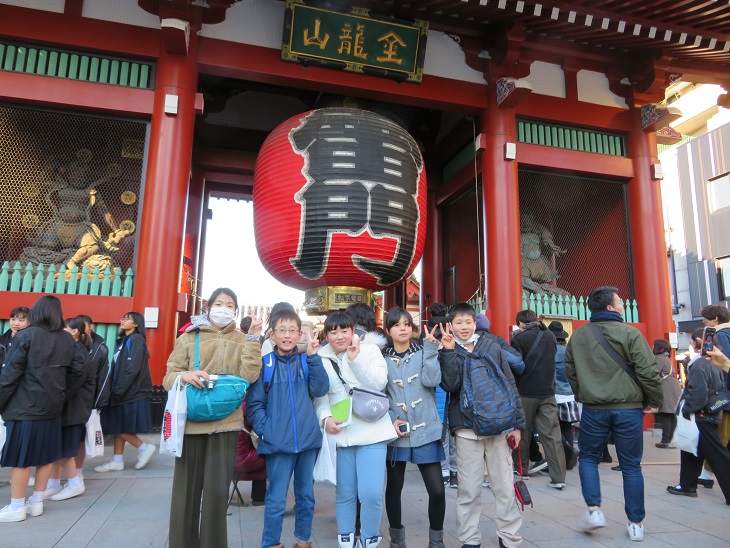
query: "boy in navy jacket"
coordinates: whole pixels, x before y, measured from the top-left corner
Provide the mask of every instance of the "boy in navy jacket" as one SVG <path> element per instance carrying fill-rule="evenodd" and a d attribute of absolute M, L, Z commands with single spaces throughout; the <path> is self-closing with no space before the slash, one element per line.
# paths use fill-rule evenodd
<path fill-rule="evenodd" d="M 273 351 L 263 357 L 262 373 L 247 393 L 246 415 L 258 437 L 258 455 L 266 455 L 266 466 L 269 483 L 266 495 L 262 548 L 283 548 L 280 540 L 289 484 L 293 473 L 296 510 L 294 534 L 297 540 L 296 548 L 307 548 L 311 546 L 311 532 L 314 508 L 313 469 L 323 440 L 312 399 L 326 395 L 329 389 L 328 376 L 317 353 L 320 343 L 315 335 L 310 338 L 306 357 L 298 354 L 297 345 L 301 335 L 301 320 L 293 310 L 282 310 L 271 317 Z"/>

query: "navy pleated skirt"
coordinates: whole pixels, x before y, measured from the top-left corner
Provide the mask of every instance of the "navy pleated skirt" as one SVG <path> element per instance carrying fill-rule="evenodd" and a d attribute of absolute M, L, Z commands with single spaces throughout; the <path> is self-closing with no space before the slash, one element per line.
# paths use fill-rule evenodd
<path fill-rule="evenodd" d="M 76 425 L 62 426 L 62 446 L 61 448 L 62 458 L 67 458 L 76 457 L 79 452 L 80 444 L 85 440 L 86 430 L 85 424 L 80 424 Z"/>
<path fill-rule="evenodd" d="M 416 464 L 426 464 L 444 461 L 444 453 L 443 446 L 440 440 L 431 442 L 419 447 L 401 447 L 387 446 L 386 462 L 410 462 Z"/>
<path fill-rule="evenodd" d="M 150 398 L 143 399 L 118 405 L 109 406 L 104 408 L 100 416 L 102 428 L 104 435 L 127 434 L 145 433 L 151 431 L 152 427 L 152 422 Z"/>
<path fill-rule="evenodd" d="M 62 425 L 61 416 L 54 419 L 42 420 L 9 420 L 5 422 L 6 430 L 6 439 L 0 459 L 0 466 L 5 467 L 13 467 L 24 468 L 32 466 L 40 466 L 54 462 L 62 458 Z"/>

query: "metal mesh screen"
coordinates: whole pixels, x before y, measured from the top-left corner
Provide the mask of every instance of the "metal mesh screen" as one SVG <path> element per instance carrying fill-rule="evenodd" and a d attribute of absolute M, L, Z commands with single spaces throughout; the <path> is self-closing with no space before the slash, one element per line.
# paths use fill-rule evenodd
<path fill-rule="evenodd" d="M 146 131 L 146 123 L 0 105 L 0 260 L 14 262 L 73 267 L 120 267 L 125 270 L 133 266 Z"/>
<path fill-rule="evenodd" d="M 618 287 L 622 299 L 632 298 L 630 254 L 627 233 L 624 185 L 613 182 L 540 172 L 520 171 L 519 183 L 523 280 L 523 291 L 530 293 L 581 296 L 586 297 L 594 287 L 606 285 Z"/>

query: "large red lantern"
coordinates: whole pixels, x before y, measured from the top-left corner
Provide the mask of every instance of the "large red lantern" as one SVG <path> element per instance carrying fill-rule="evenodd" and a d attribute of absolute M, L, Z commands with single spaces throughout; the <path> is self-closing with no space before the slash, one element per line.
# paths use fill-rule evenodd
<path fill-rule="evenodd" d="M 398 283 L 410 274 L 422 255 L 426 224 L 426 178 L 423 160 L 416 142 L 406 130 L 391 120 L 372 112 L 346 108 L 324 108 L 298 115 L 281 124 L 268 136 L 259 153 L 254 174 L 254 221 L 257 249 L 263 264 L 272 275 L 285 284 L 302 289 L 309 289 L 327 286 L 352 286 L 369 289 L 381 289 Z"/>

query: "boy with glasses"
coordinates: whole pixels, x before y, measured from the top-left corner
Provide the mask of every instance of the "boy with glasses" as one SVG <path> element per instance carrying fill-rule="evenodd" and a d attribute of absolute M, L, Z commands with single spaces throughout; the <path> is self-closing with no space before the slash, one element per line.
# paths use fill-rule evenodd
<path fill-rule="evenodd" d="M 282 309 L 271 315 L 271 339 L 274 350 L 264 356 L 261 375 L 247 392 L 246 411 L 247 418 L 259 438 L 257 450 L 259 455 L 265 455 L 269 483 L 266 495 L 262 548 L 284 548 L 280 540 L 289 484 L 293 474 L 296 510 L 295 525 L 296 548 L 311 548 L 311 532 L 314 509 L 313 468 L 323 440 L 312 399 L 326 395 L 329 389 L 328 376 L 317 353 L 319 342 L 316 336 L 311 337 L 307 347 L 307 356 L 298 354 L 297 345 L 301 336 L 301 320 L 294 310 Z"/>

